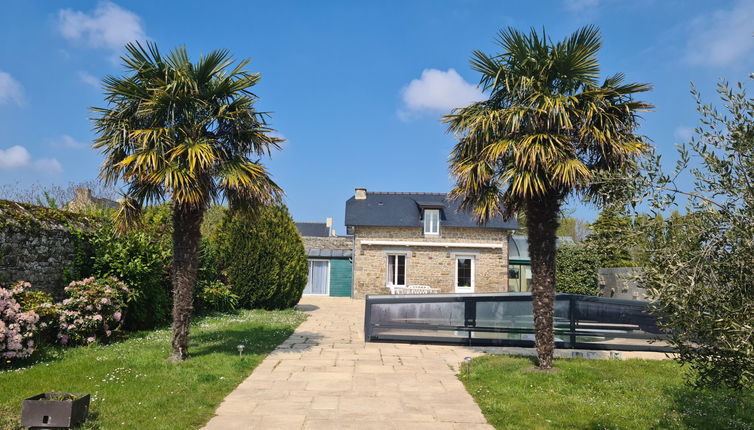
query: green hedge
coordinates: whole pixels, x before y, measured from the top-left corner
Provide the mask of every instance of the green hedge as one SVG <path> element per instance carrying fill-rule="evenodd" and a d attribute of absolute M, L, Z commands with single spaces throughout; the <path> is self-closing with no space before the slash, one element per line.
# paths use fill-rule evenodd
<path fill-rule="evenodd" d="M 598 273 L 600 265 L 600 260 L 599 256 L 592 252 L 589 247 L 582 245 L 568 245 L 558 248 L 556 259 L 556 292 L 597 296 L 599 292 Z"/>
<path fill-rule="evenodd" d="M 171 287 L 169 274 L 172 257 L 171 241 L 170 206 L 162 205 L 146 209 L 141 227 L 120 236 L 116 236 L 112 222 L 105 222 L 101 227 L 89 232 L 73 229 L 76 251 L 73 265 L 65 270 L 64 279 L 67 282 L 79 280 L 91 276 L 99 278 L 114 276 L 125 283 L 136 292 L 136 299 L 130 302 L 126 315 L 125 327 L 130 330 L 150 329 L 170 320 L 172 309 Z"/>
<path fill-rule="evenodd" d="M 216 237 L 220 263 L 233 292 L 239 297 L 238 305 L 245 308 L 282 309 L 294 306 L 300 299 L 306 284 L 308 272 L 307 259 L 302 240 L 286 207 L 282 206 L 263 207 L 254 213 L 226 211 L 225 217 Z"/>

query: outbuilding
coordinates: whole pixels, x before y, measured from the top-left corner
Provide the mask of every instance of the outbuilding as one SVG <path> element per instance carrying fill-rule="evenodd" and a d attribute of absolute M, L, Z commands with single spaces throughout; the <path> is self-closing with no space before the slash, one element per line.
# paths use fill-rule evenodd
<path fill-rule="evenodd" d="M 304 295 L 347 297 L 352 297 L 352 256 L 353 238 L 349 236 L 337 236 L 332 227 L 332 218 L 327 218 L 326 223 L 308 222 L 297 222 L 296 226 L 303 239 L 308 261 L 308 280 L 304 291 Z"/>

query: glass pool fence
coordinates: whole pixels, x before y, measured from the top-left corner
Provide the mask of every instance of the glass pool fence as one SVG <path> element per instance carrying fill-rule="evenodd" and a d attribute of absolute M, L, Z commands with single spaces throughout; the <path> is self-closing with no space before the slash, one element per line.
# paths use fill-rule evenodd
<path fill-rule="evenodd" d="M 532 298 L 530 293 L 497 293 L 491 294 L 367 295 L 365 302 L 365 336 L 367 342 L 439 343 L 478 346 L 507 346 L 534 347 L 534 336 Z M 666 336 L 658 329 L 656 317 L 648 312 L 649 302 L 556 293 L 554 328 L 557 348 L 671 352 L 672 348 L 665 342 Z"/>

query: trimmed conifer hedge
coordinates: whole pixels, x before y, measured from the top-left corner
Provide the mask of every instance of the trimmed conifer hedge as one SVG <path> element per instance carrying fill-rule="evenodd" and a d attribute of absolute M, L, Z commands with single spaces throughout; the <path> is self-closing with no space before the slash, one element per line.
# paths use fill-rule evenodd
<path fill-rule="evenodd" d="M 238 306 L 243 308 L 282 309 L 293 307 L 300 299 L 306 284 L 308 273 L 307 258 L 302 239 L 286 206 L 263 207 L 253 213 L 238 211 L 226 211 L 224 220 L 215 238 L 220 264 L 232 290 L 238 297 Z"/>

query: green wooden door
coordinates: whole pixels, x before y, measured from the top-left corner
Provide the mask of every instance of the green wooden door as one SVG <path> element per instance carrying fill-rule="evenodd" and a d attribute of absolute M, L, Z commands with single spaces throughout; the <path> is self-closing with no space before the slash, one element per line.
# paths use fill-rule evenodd
<path fill-rule="evenodd" d="M 347 297 L 351 297 L 352 279 L 352 262 L 348 259 L 330 259 L 330 296 Z"/>

